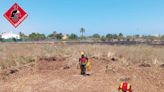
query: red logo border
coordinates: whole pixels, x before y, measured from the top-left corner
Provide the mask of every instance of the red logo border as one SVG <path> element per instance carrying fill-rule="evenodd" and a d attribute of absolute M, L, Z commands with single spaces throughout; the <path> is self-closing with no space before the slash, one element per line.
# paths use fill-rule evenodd
<path fill-rule="evenodd" d="M 9 8 L 7 11 L 7 12 L 6 11 L 5 14 L 3 16 L 16 28 L 24 21 L 22 20 L 25 20 L 28 16 L 27 12 L 21 19 L 21 20 L 17 21 L 19 22 L 15 24 L 6 16 L 6 13 L 11 9 Z M 17 5 L 19 4 L 15 3 L 14 6 L 16 4 Z M 12 6 L 11 5 L 11 7 L 12 7 Z M 20 6 L 19 5 L 19 7 L 20 7 Z M 25 12 L 25 11 L 24 10 L 24 12 Z"/>

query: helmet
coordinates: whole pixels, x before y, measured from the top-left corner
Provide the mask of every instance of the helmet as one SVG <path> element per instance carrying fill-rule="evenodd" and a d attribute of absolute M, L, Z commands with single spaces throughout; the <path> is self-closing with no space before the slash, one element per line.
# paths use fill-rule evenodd
<path fill-rule="evenodd" d="M 85 54 L 84 51 L 81 51 L 81 55 L 84 55 Z"/>

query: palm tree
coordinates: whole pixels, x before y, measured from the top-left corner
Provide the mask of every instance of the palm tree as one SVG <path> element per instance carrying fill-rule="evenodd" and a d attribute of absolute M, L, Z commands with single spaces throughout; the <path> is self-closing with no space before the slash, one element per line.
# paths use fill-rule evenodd
<path fill-rule="evenodd" d="M 86 30 L 82 27 L 80 30 L 80 33 L 82 33 L 81 38 L 82 39 L 83 39 L 83 35 L 85 31 Z"/>

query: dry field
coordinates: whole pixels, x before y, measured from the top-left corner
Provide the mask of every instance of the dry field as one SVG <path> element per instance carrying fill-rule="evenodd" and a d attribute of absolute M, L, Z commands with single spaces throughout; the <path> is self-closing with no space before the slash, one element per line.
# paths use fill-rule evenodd
<path fill-rule="evenodd" d="M 0 92 L 117 92 L 118 85 L 121 81 L 125 79 L 131 83 L 134 92 L 164 92 L 164 47 L 160 46 L 156 46 L 138 45 L 134 46 L 100 45 L 77 45 L 55 44 L 28 44 L 0 43 Z M 93 59 L 92 64 L 92 69 L 91 76 L 81 76 L 78 64 L 78 60 L 80 56 L 80 51 L 85 50 L 88 57 Z"/>

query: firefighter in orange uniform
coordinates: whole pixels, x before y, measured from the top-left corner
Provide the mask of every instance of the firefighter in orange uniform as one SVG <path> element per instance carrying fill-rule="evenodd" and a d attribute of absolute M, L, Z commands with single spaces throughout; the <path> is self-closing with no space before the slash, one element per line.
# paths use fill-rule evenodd
<path fill-rule="evenodd" d="M 126 81 L 122 82 L 119 86 L 118 90 L 120 91 L 118 92 L 132 92 L 132 88 L 130 84 L 127 82 Z"/>

